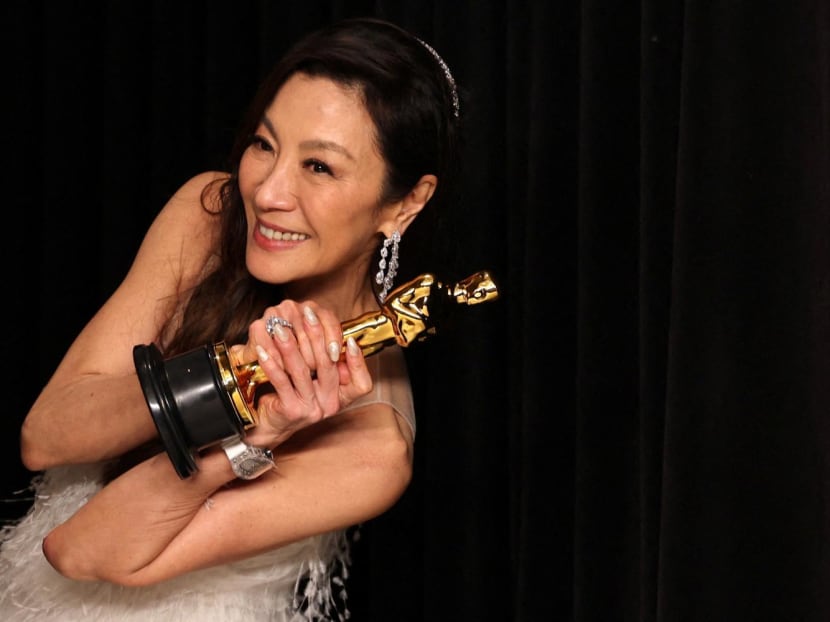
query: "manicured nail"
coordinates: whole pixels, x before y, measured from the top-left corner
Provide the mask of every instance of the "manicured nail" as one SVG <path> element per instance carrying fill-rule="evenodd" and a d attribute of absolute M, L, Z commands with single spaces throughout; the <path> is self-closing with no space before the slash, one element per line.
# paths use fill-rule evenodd
<path fill-rule="evenodd" d="M 288 329 L 279 324 L 274 324 L 274 332 L 279 340 L 286 343 L 289 339 L 289 334 Z"/>
<path fill-rule="evenodd" d="M 327 347 L 329 356 L 333 363 L 339 361 L 341 349 L 339 344 L 335 341 L 330 341 Z"/>
<path fill-rule="evenodd" d="M 348 352 L 351 356 L 355 356 L 359 354 L 360 350 L 353 336 L 348 337 L 346 344 Z"/>
<path fill-rule="evenodd" d="M 258 360 L 262 362 L 269 360 L 269 356 L 265 350 L 259 345 L 257 343 L 256 348 L 255 348 L 258 356 Z"/>
<path fill-rule="evenodd" d="M 305 317 L 309 324 L 314 325 L 319 324 L 319 320 L 317 316 L 314 312 L 310 307 L 306 306 L 303 310 Z"/>

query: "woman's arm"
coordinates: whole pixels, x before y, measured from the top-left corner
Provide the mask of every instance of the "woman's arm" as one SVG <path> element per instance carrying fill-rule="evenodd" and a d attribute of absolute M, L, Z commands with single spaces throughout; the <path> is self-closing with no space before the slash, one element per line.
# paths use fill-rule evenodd
<path fill-rule="evenodd" d="M 60 464 L 86 462 L 114 457 L 153 438 L 156 432 L 135 373 L 132 352 L 133 345 L 156 340 L 162 325 L 170 316 L 179 297 L 195 282 L 209 258 L 216 228 L 215 220 L 200 205 L 200 195 L 207 182 L 221 177 L 220 173 L 205 173 L 190 180 L 170 199 L 152 224 L 125 279 L 78 336 L 28 413 L 21 431 L 21 451 L 23 463 L 31 470 L 39 470 Z"/>
<path fill-rule="evenodd" d="M 66 523 L 55 529 L 44 541 L 44 552 L 51 563 L 64 575 L 78 579 L 99 579 L 126 585 L 148 585 L 197 569 L 241 559 L 315 534 L 360 523 L 383 512 L 399 498 L 410 480 L 412 440 L 409 430 L 388 404 L 374 404 L 323 420 L 296 433 L 275 450 L 277 469 L 248 482 L 236 481 L 222 450 L 210 450 L 199 462 L 199 470 L 186 480 L 179 479 L 164 454 L 143 462 L 109 484 Z"/>

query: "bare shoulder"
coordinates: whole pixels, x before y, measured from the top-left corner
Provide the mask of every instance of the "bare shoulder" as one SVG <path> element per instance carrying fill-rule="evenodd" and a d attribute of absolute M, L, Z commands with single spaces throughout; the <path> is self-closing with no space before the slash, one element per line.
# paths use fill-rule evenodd
<path fill-rule="evenodd" d="M 188 180 L 176 191 L 163 208 L 159 214 L 159 218 L 163 218 L 166 226 L 178 223 L 182 226 L 191 226 L 210 222 L 220 209 L 219 198 L 222 184 L 229 178 L 225 172 L 209 171 L 196 175 Z"/>
<path fill-rule="evenodd" d="M 171 270 L 181 284 L 186 285 L 191 279 L 196 278 L 209 260 L 219 233 L 219 198 L 222 184 L 229 176 L 225 173 L 211 171 L 199 174 L 186 181 L 172 196 L 157 215 L 146 235 L 136 258 L 135 268 L 139 271 Z"/>

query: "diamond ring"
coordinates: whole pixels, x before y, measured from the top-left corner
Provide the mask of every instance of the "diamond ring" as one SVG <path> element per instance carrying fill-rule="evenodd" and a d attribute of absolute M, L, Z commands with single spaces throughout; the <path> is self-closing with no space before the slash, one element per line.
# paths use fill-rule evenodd
<path fill-rule="evenodd" d="M 277 325 L 293 330 L 293 324 L 285 319 L 272 315 L 266 319 L 265 323 L 265 327 L 268 334 L 273 338 L 274 338 Z"/>

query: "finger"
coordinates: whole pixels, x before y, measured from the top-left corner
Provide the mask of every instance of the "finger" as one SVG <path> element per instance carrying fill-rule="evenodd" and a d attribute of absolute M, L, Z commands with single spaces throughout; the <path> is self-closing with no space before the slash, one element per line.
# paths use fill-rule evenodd
<path fill-rule="evenodd" d="M 325 414 L 315 395 L 308 368 L 304 366 L 295 344 L 293 344 L 294 355 L 287 354 L 279 366 L 261 346 L 257 347 L 260 357 L 260 364 L 274 387 L 276 393 L 262 395 L 257 404 L 257 411 L 261 421 L 265 417 L 273 429 L 281 430 L 294 429 L 320 419 Z M 296 371 L 297 362 L 299 361 L 301 372 Z M 291 371 L 288 367 L 293 367 L 295 371 Z"/>
<path fill-rule="evenodd" d="M 275 331 L 275 338 L 273 342 L 279 354 L 284 371 L 288 374 L 294 390 L 300 398 L 310 404 L 314 404 L 315 392 L 312 375 L 315 371 L 313 367 L 314 363 L 313 358 L 311 367 L 307 361 L 308 357 L 301 352 L 300 341 L 309 342 L 304 330 L 295 331 L 303 337 L 297 337 L 286 329 Z"/>
<path fill-rule="evenodd" d="M 326 355 L 334 364 L 340 360 L 343 346 L 343 331 L 341 322 L 334 314 L 325 310 L 320 310 L 318 314 L 320 318 L 320 322 L 323 327 L 324 340 L 325 342 Z"/>
<path fill-rule="evenodd" d="M 250 331 L 251 341 L 262 346 L 271 357 L 280 358 L 280 354 L 275 342 L 280 341 L 284 342 L 296 337 L 294 328 L 298 313 L 294 304 L 289 301 L 285 301 L 279 305 L 266 309 L 263 318 L 252 323 Z"/>
<path fill-rule="evenodd" d="M 339 321 L 331 312 L 319 308 L 316 312 L 314 303 L 308 303 L 303 307 L 304 325 L 307 331 L 308 345 L 312 352 L 317 380 L 325 387 L 334 391 L 339 384 L 336 363 L 339 359 L 340 345 L 342 338 L 342 329 Z"/>
<path fill-rule="evenodd" d="M 290 378 L 284 367 L 284 363 L 281 359 L 279 353 L 276 358 L 271 356 L 263 347 L 257 344 L 255 348 L 257 355 L 259 367 L 263 370 L 276 391 L 284 393 L 287 389 L 294 389 Z"/>
<path fill-rule="evenodd" d="M 316 372 L 322 359 L 319 356 L 319 344 L 323 338 L 323 330 L 318 316 L 313 307 L 313 303 L 307 302 L 302 305 L 300 312 L 302 320 L 299 324 L 299 329 L 295 331 L 299 349 L 308 367 Z"/>
<path fill-rule="evenodd" d="M 373 379 L 367 366 L 365 356 L 353 337 L 350 336 L 346 341 L 344 361 L 338 366 L 341 386 L 340 394 L 344 406 L 356 399 L 368 393 L 373 388 Z"/>

